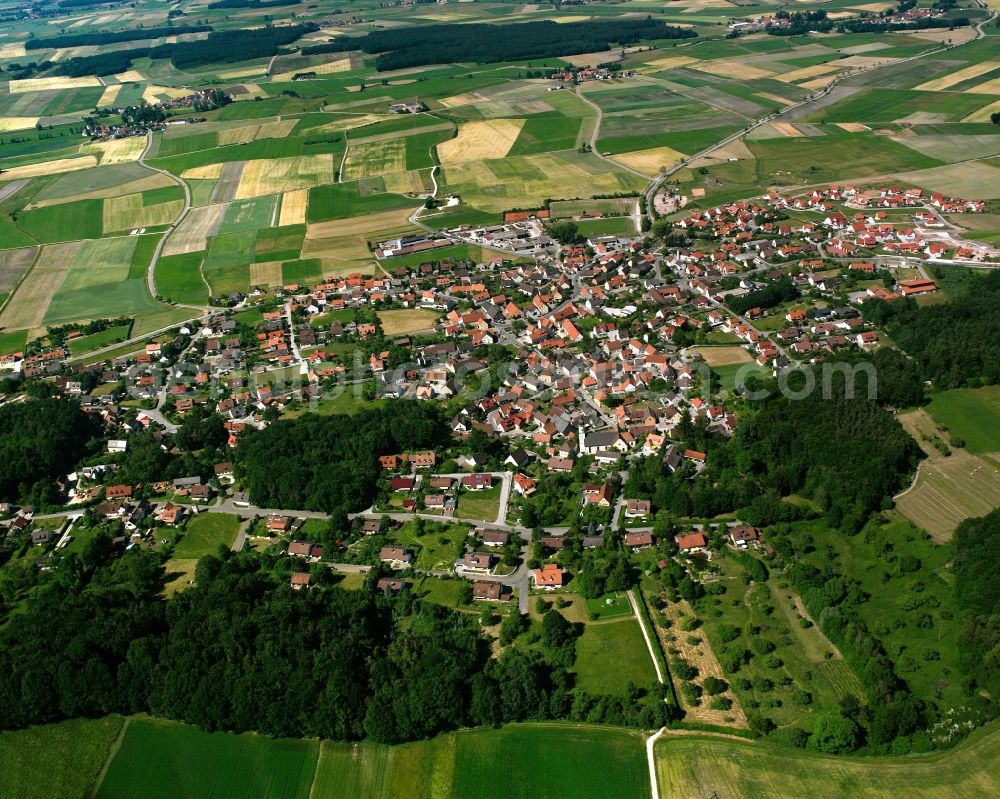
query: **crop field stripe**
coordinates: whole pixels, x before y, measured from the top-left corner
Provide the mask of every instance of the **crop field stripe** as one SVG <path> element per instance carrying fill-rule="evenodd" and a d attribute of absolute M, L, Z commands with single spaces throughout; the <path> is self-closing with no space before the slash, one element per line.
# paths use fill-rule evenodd
<path fill-rule="evenodd" d="M 82 246 L 82 241 L 44 246 L 30 271 L 26 274 L 18 288 L 8 300 L 0 315 L 0 327 L 11 329 L 37 328 L 41 325 L 48 306 L 71 269 L 75 257 Z"/>

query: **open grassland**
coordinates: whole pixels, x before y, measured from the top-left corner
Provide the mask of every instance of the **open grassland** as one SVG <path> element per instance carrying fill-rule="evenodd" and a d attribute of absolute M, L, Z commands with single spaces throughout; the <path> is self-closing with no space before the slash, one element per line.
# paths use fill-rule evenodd
<path fill-rule="evenodd" d="M 594 695 L 605 694 L 624 695 L 629 684 L 644 687 L 656 681 L 656 675 L 637 620 L 634 616 L 604 622 L 587 624 L 577 643 L 577 654 L 573 669 L 576 676 L 576 687 Z"/>
<path fill-rule="evenodd" d="M 203 556 L 216 554 L 220 546 L 230 548 L 235 540 L 240 521 L 238 517 L 219 513 L 202 513 L 190 520 L 186 526 L 183 537 L 174 549 L 174 556 L 183 559 L 197 559 Z"/>
<path fill-rule="evenodd" d="M 632 799 L 649 794 L 648 773 L 640 735 L 613 729 L 559 725 L 515 725 L 496 730 L 477 729 L 450 734 L 427 741 L 396 747 L 362 743 L 355 745 L 323 742 L 312 795 L 326 799 L 395 799 L 402 796 L 412 799 L 505 799 L 530 796 L 536 799 L 562 799 L 570 794 L 576 799 Z"/>
<path fill-rule="evenodd" d="M 751 797 L 755 799 L 841 799 L 848 796 L 863 796 L 869 799 L 978 799 L 1000 794 L 1000 727 L 995 724 L 977 731 L 951 751 L 930 755 L 916 755 L 903 758 L 866 758 L 836 757 L 754 743 L 697 736 L 667 735 L 654 745 L 660 795 L 664 799 L 697 799 L 714 796 L 724 799 Z"/>
<path fill-rule="evenodd" d="M 70 354 L 75 357 L 125 340 L 129 337 L 130 324 L 123 324 L 110 327 L 96 333 L 71 339 L 68 344 Z"/>
<path fill-rule="evenodd" d="M 378 311 L 378 317 L 385 335 L 403 335 L 431 329 L 436 321 L 440 317 L 440 313 L 434 310 L 416 309 Z"/>
<path fill-rule="evenodd" d="M 0 760 L 3 764 L 0 774 L 0 795 L 7 799 L 37 799 L 41 797 L 65 797 L 69 799 L 79 799 L 97 777 L 124 723 L 121 717 L 109 717 L 95 720 L 79 719 L 16 731 L 0 732 Z"/>
<path fill-rule="evenodd" d="M 963 439 L 967 451 L 976 454 L 1000 452 L 1000 386 L 988 386 L 976 389 L 957 389 L 933 394 L 927 410 L 938 424 L 946 427 L 950 436 Z"/>
<path fill-rule="evenodd" d="M 487 159 L 502 158 L 507 155 L 520 133 L 525 123 L 524 119 L 496 119 L 463 123 L 459 126 L 457 136 L 438 145 L 438 156 L 442 164 L 454 164 Z"/>
<path fill-rule="evenodd" d="M 253 797 L 257 799 L 307 799 L 313 778 L 319 745 L 313 741 L 271 739 L 252 735 L 236 735 L 228 733 L 208 733 L 189 726 L 158 720 L 138 718 L 130 721 L 120 747 L 112 759 L 96 794 L 96 799 L 172 799 L 182 796 L 188 799 L 220 799 L 224 797 Z"/>
<path fill-rule="evenodd" d="M 904 516 L 933 535 L 936 540 L 948 540 L 959 523 L 965 519 L 984 515 L 1000 505 L 1000 455 L 980 457 L 962 449 L 951 449 L 948 445 L 949 433 L 939 429 L 939 422 L 922 409 L 899 415 L 899 420 L 928 456 L 919 465 L 914 485 L 895 497 L 896 507 Z M 991 443 L 996 429 L 975 418 L 959 421 L 959 428 L 973 428 L 973 441 L 979 445 Z M 938 407 L 938 414 L 952 422 L 961 416 L 961 408 L 974 405 L 983 406 L 964 399 L 946 398 Z M 995 409 L 990 409 L 988 416 L 996 415 Z M 980 427 L 986 432 L 975 434 Z M 942 450 L 951 453 L 946 457 Z"/>

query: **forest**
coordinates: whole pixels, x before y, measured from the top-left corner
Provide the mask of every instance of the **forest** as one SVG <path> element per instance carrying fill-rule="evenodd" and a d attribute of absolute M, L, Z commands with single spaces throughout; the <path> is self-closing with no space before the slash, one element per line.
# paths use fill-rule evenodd
<path fill-rule="evenodd" d="M 457 26 L 444 24 L 421 26 L 417 36 L 412 29 L 374 31 L 362 37 L 341 37 L 325 44 L 302 48 L 303 55 L 359 50 L 378 55 L 376 69 L 383 71 L 430 64 L 463 62 L 488 63 L 550 57 L 608 50 L 613 44 L 625 45 L 647 40 L 689 38 L 697 35 L 693 30 L 668 25 L 647 17 L 640 19 L 599 20 L 559 24 L 550 20 L 504 25 L 476 23 Z"/>
<path fill-rule="evenodd" d="M 767 309 L 778 305 L 784 302 L 795 300 L 800 296 L 800 292 L 794 285 L 790 279 L 786 277 L 770 283 L 765 287 L 740 296 L 732 296 L 727 299 L 728 306 L 737 314 L 743 314 L 753 308 Z"/>
<path fill-rule="evenodd" d="M 1000 510 L 996 510 L 984 517 L 967 520 L 960 524 L 955 533 L 955 592 L 958 603 L 964 614 L 961 660 L 964 672 L 972 682 L 973 688 L 985 690 L 994 697 L 1000 695 L 1000 570 L 996 567 L 1000 560 Z"/>
<path fill-rule="evenodd" d="M 948 304 L 919 306 L 911 299 L 901 299 L 893 302 L 875 301 L 864 305 L 865 320 L 885 329 L 900 348 L 915 360 L 923 378 L 932 382 L 936 388 L 951 388 L 1000 383 L 1000 272 L 992 271 L 970 284 Z"/>
<path fill-rule="evenodd" d="M 73 77 L 92 75 L 105 76 L 129 69 L 134 59 L 146 57 L 157 59 L 169 58 L 172 64 L 179 69 L 190 68 L 207 64 L 232 62 L 273 56 L 283 47 L 295 41 L 302 36 L 319 28 L 314 22 L 304 24 L 218 31 L 212 31 L 206 39 L 102 53 L 90 56 L 75 57 L 57 65 L 57 74 Z"/>
<path fill-rule="evenodd" d="M 106 31 L 71 34 L 66 34 L 50 37 L 28 39 L 25 43 L 26 51 L 50 48 L 64 48 L 91 45 L 100 45 L 178 35 L 211 31 L 211 25 L 182 25 L 132 29 L 116 31 Z"/>
<path fill-rule="evenodd" d="M 201 558 L 196 569 L 197 585 L 168 600 L 162 599 L 163 566 L 159 552 L 137 550 L 117 556 L 107 532 L 90 541 L 81 554 L 71 553 L 37 590 L 31 602 L 0 629 L 0 730 L 74 717 L 148 712 L 215 730 L 255 731 L 278 736 L 354 740 L 367 737 L 388 744 L 421 738 L 464 726 L 559 718 L 654 728 L 669 721 L 669 709 L 658 686 L 637 687 L 626 696 L 594 696 L 574 690 L 571 671 L 580 629 L 549 605 L 539 630 L 527 634 L 532 644 L 508 646 L 498 659 L 491 658 L 487 641 L 479 635 L 479 619 L 424 602 L 407 591 L 392 597 L 370 588 L 348 592 L 336 587 L 329 569 L 319 567 L 313 576 L 320 589 L 297 593 L 288 586 L 293 560 L 279 553 L 227 552 Z M 525 621 L 515 613 L 501 624 L 501 641 L 510 645 L 525 632 Z M 488 623 L 499 622 L 487 607 Z"/>
<path fill-rule="evenodd" d="M 307 414 L 295 420 L 281 419 L 258 431 L 251 431 L 242 437 L 236 451 L 235 467 L 237 475 L 247 487 L 254 502 L 258 506 L 312 510 L 335 514 L 359 511 L 369 506 L 374 498 L 379 469 L 377 456 L 433 448 L 447 442 L 449 433 L 436 406 L 412 401 L 398 401 L 376 410 L 364 410 L 353 416 L 342 415 L 322 416 Z"/>
<path fill-rule="evenodd" d="M 73 468 L 81 457 L 87 453 L 100 430 L 91 417 L 84 413 L 76 401 L 69 399 L 56 399 L 45 397 L 0 407 L 0 499 L 8 501 L 28 500 L 36 489 L 36 484 L 42 484 L 37 488 L 47 491 L 53 481 Z"/>

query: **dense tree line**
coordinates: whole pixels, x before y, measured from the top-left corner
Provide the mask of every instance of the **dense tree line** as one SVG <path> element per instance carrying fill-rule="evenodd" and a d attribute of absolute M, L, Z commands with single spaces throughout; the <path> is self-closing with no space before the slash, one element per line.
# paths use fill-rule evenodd
<path fill-rule="evenodd" d="M 328 43 L 302 48 L 305 55 L 357 50 L 378 55 L 375 66 L 381 71 L 431 64 L 464 62 L 488 63 L 549 57 L 607 50 L 612 44 L 627 45 L 643 40 L 692 38 L 698 34 L 689 29 L 675 27 L 647 17 L 640 19 L 598 20 L 561 24 L 549 20 L 505 25 L 478 23 L 458 26 L 445 24 L 421 26 L 417 29 L 373 31 L 362 37 L 341 37 Z"/>
<path fill-rule="evenodd" d="M 35 484 L 41 482 L 46 485 L 73 468 L 77 462 L 88 450 L 92 441 L 100 432 L 93 419 L 82 411 L 78 402 L 67 399 L 40 398 L 21 403 L 4 405 L 0 410 L 0 499 L 14 501 L 27 497 Z"/>
<path fill-rule="evenodd" d="M 741 315 L 753 308 L 767 309 L 798 298 L 801 294 L 790 279 L 786 277 L 770 283 L 766 287 L 737 296 L 731 296 L 727 298 L 727 303 L 731 310 Z"/>
<path fill-rule="evenodd" d="M 950 303 L 940 305 L 918 306 L 912 299 L 900 299 L 891 303 L 880 301 L 864 304 L 864 315 L 867 320 L 885 329 L 899 347 L 914 359 L 924 379 L 930 380 L 939 389 L 1000 382 L 1000 272 L 992 271 L 987 275 L 978 279 Z"/>
<path fill-rule="evenodd" d="M 964 617 L 964 627 L 961 643 L 960 662 L 974 689 L 987 691 L 993 697 L 1000 696 L 1000 567 L 1000 510 L 996 510 L 985 517 L 967 520 L 961 523 L 955 532 L 955 594 Z"/>
<path fill-rule="evenodd" d="M 57 65 L 57 74 L 73 77 L 114 74 L 130 68 L 133 60 L 146 57 L 157 59 L 169 58 L 174 66 L 180 69 L 191 68 L 207 64 L 232 62 L 274 56 L 282 47 L 319 28 L 314 22 L 295 25 L 214 31 L 205 39 L 124 50 L 73 58 Z"/>
<path fill-rule="evenodd" d="M 358 511 L 369 505 L 374 498 L 379 469 L 377 456 L 435 447 L 447 441 L 448 432 L 435 405 L 400 400 L 380 409 L 362 411 L 353 416 L 337 415 L 323 417 L 307 414 L 295 420 L 282 419 L 259 431 L 250 431 L 241 438 L 235 461 L 237 474 L 249 490 L 253 500 L 258 506 L 316 510 L 329 513 Z"/>
<path fill-rule="evenodd" d="M 527 632 L 524 618 L 514 613 L 501 625 L 502 656 L 493 659 L 475 618 L 418 600 L 407 590 L 395 597 L 368 589 L 347 592 L 329 584 L 329 570 L 319 567 L 314 574 L 319 590 L 296 592 L 287 585 L 293 562 L 282 554 L 249 552 L 203 557 L 196 568 L 197 584 L 168 601 L 162 598 L 163 568 L 159 553 L 136 550 L 115 558 L 109 534 L 99 534 L 80 555 L 71 554 L 37 590 L 30 603 L 0 629 L 0 730 L 80 716 L 149 712 L 214 730 L 255 731 L 278 736 L 354 740 L 366 737 L 388 743 L 414 740 L 463 726 L 558 718 L 649 727 L 664 725 L 670 716 L 660 688 L 631 686 L 623 697 L 595 696 L 573 690 L 572 666 L 579 627 L 550 607 L 538 629 Z M 522 633 L 532 639 L 526 646 L 510 645 Z"/>
<path fill-rule="evenodd" d="M 68 34 L 50 37 L 28 39 L 25 43 L 26 50 L 73 47 L 91 45 L 101 45 L 145 39 L 152 39 L 183 34 L 198 33 L 212 30 L 210 25 L 184 25 L 182 26 L 165 26 L 149 28 L 135 28 L 126 30 Z"/>

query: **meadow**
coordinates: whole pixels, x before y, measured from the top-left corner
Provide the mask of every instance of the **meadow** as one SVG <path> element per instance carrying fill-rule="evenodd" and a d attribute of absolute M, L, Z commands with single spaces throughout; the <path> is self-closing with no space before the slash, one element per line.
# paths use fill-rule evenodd
<path fill-rule="evenodd" d="M 173 556 L 179 559 L 196 559 L 206 555 L 215 555 L 220 546 L 230 548 L 235 540 L 240 521 L 238 517 L 219 513 L 201 513 L 190 520 L 187 524 L 182 537 L 174 549 Z"/>
<path fill-rule="evenodd" d="M 665 736 L 654 747 L 660 795 L 664 799 L 694 799 L 698 797 L 754 797 L 758 799 L 790 799 L 801 797 L 828 799 L 862 795 L 870 799 L 896 799 L 901 796 L 917 799 L 975 799 L 1000 794 L 1000 728 L 995 724 L 975 732 L 952 750 L 936 754 L 893 758 L 867 758 L 837 757 L 734 740 L 721 740 L 699 735 Z"/>
<path fill-rule="evenodd" d="M 937 423 L 946 427 L 950 436 L 962 439 L 966 450 L 974 454 L 1000 453 L 1000 387 L 990 386 L 977 389 L 960 389 L 932 394 L 927 410 Z"/>
<path fill-rule="evenodd" d="M 577 658 L 573 668 L 576 679 L 576 687 L 593 695 L 608 694 L 624 695 L 629 684 L 644 687 L 656 681 L 656 674 L 635 616 L 624 617 L 585 625 L 583 633 L 577 642 Z"/>

